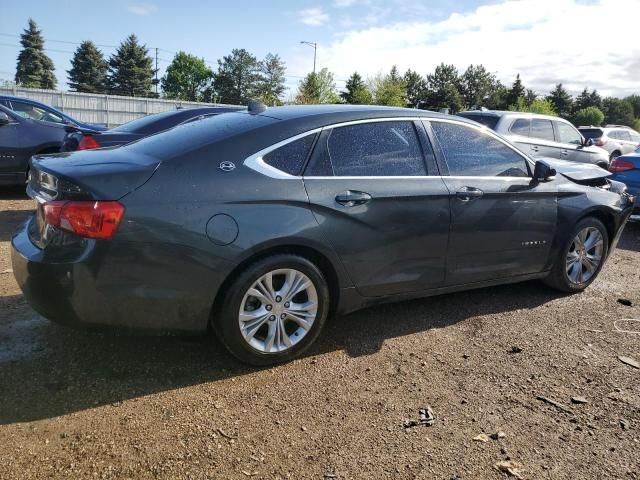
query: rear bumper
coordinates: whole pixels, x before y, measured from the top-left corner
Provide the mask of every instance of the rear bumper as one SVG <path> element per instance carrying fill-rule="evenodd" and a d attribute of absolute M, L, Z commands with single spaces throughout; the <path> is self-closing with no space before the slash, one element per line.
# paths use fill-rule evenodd
<path fill-rule="evenodd" d="M 80 252 L 71 258 L 64 258 L 49 251 L 39 249 L 30 240 L 27 231 L 29 221 L 21 226 L 12 239 L 11 255 L 14 275 L 28 302 L 39 313 L 54 322 L 76 326 L 95 327 L 111 327 L 152 332 L 201 332 L 207 329 L 212 306 L 219 287 L 232 265 L 186 249 L 182 246 L 86 241 Z"/>

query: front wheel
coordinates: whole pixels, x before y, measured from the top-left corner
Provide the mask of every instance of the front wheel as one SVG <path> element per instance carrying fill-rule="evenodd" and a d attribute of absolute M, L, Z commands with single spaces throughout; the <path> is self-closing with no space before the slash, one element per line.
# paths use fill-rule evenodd
<path fill-rule="evenodd" d="M 221 304 L 215 311 L 213 320 L 215 332 L 229 351 L 240 360 L 251 365 L 264 366 L 285 362 L 298 356 L 312 344 L 319 334 L 327 316 L 329 303 L 329 289 L 321 272 L 311 261 L 296 255 L 283 254 L 269 257 L 252 264 L 233 281 Z"/>
<path fill-rule="evenodd" d="M 561 291 L 572 293 L 582 291 L 594 281 L 602 268 L 608 252 L 608 236 L 606 228 L 601 221 L 593 217 L 587 217 L 578 222 L 561 251 L 549 275 L 545 280 L 547 284 Z"/>

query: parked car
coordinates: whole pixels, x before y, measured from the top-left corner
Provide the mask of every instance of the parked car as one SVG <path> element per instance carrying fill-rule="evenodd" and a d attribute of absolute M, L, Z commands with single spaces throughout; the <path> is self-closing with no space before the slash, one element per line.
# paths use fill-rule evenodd
<path fill-rule="evenodd" d="M 0 105 L 12 110 L 22 117 L 37 120 L 68 125 L 74 125 L 80 128 L 91 129 L 95 131 L 107 130 L 104 126 L 81 122 L 58 110 L 46 104 L 22 97 L 0 95 Z"/>
<path fill-rule="evenodd" d="M 561 118 L 557 117 L 528 113 L 504 111 L 479 110 L 459 113 L 458 115 L 478 122 L 496 131 L 534 158 L 553 158 L 577 162 L 595 164 L 606 169 L 609 164 L 609 155 L 605 150 L 593 145 L 593 141 L 585 138 L 571 123 Z"/>
<path fill-rule="evenodd" d="M 0 185 L 24 185 L 26 180 L 31 156 L 38 154 L 54 153 L 59 151 L 61 143 L 65 135 L 64 125 L 59 123 L 26 118 L 7 108 L 0 105 Z"/>
<path fill-rule="evenodd" d="M 269 108 L 252 106 L 248 111 L 224 114 L 184 125 L 116 149 L 92 150 L 33 159 L 28 194 L 38 200 L 36 213 L 12 237 L 12 260 L 14 276 L 33 308 L 51 320 L 67 323 L 202 332 L 211 327 L 231 353 L 243 361 L 260 366 L 285 361 L 302 353 L 317 337 L 329 313 L 344 313 L 378 303 L 532 279 L 542 279 L 559 290 L 578 293 L 592 283 L 614 248 L 634 205 L 634 198 L 626 194 L 624 184 L 606 179 L 610 173 L 596 166 L 556 160 L 536 162 L 489 129 L 465 119 L 423 111 L 382 107 L 325 105 Z"/>
<path fill-rule="evenodd" d="M 619 156 L 612 160 L 609 170 L 613 172 L 612 179 L 624 183 L 627 187 L 627 191 L 634 196 L 640 195 L 640 146 L 634 152 L 622 155 Z M 634 213 L 637 215 L 640 214 L 640 205 L 636 205 Z"/>
<path fill-rule="evenodd" d="M 609 153 L 611 161 L 619 156 L 634 152 L 640 145 L 640 134 L 629 127 L 618 125 L 606 125 L 603 127 L 583 126 L 579 127 L 579 130 L 585 138 L 593 140 L 595 145 L 604 149 Z"/>
<path fill-rule="evenodd" d="M 174 110 L 145 116 L 126 123 L 103 132 L 69 126 L 60 151 L 65 152 L 123 145 L 139 139 L 174 127 L 180 124 L 220 114 L 244 109 L 246 107 L 197 107 L 185 109 L 181 108 Z"/>

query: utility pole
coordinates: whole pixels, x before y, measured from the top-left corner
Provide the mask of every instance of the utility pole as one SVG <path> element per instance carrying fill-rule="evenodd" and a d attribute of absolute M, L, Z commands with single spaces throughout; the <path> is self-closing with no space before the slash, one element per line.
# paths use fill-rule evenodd
<path fill-rule="evenodd" d="M 155 79 L 154 81 L 155 87 L 156 99 L 158 96 L 158 82 L 159 84 L 158 77 L 158 49 L 156 46 L 155 51 Z"/>
<path fill-rule="evenodd" d="M 314 47 L 314 55 L 313 70 L 314 75 L 316 71 L 316 62 L 317 46 L 317 42 L 314 42 L 302 41 L 299 43 L 304 44 Z"/>

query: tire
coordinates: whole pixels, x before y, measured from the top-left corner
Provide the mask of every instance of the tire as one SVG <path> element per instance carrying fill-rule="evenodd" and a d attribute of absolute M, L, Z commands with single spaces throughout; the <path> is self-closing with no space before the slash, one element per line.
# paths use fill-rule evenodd
<path fill-rule="evenodd" d="M 305 258 L 289 254 L 278 254 L 260 260 L 243 270 L 233 281 L 214 312 L 212 323 L 213 329 L 220 340 L 233 356 L 245 363 L 256 366 L 267 366 L 290 361 L 304 352 L 317 338 L 326 320 L 330 304 L 329 291 L 325 278 L 317 266 Z M 292 296 L 286 295 L 293 285 L 307 288 Z M 271 288 L 269 288 L 268 274 L 271 274 Z"/>
<path fill-rule="evenodd" d="M 609 241 L 607 230 L 603 223 L 595 217 L 586 217 L 578 222 L 564 243 L 548 277 L 543 281 L 549 286 L 563 292 L 574 293 L 582 291 L 592 283 L 600 272 L 607 257 Z M 580 248 L 578 235 L 586 231 L 590 232 L 584 238 L 584 248 Z M 597 266 L 591 271 L 584 265 L 593 265 L 593 258 L 600 257 Z M 597 240 L 600 235 L 601 245 Z M 569 264 L 570 258 L 574 261 Z"/>
<path fill-rule="evenodd" d="M 611 153 L 610 158 L 610 162 L 614 160 L 619 156 L 621 155 L 621 152 L 617 151 L 615 151 Z"/>

